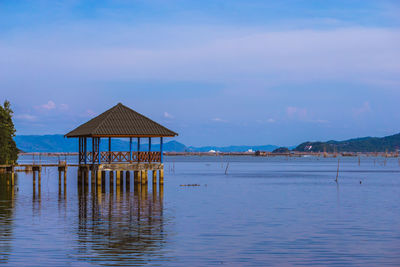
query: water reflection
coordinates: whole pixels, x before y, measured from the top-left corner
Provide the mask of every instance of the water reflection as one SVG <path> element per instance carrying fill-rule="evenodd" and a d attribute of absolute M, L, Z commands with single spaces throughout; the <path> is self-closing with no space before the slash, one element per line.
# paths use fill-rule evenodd
<path fill-rule="evenodd" d="M 77 256 L 80 260 L 96 262 L 97 264 L 138 265 L 156 259 L 163 258 L 161 249 L 165 243 L 166 234 L 164 230 L 163 205 L 163 188 L 153 184 L 149 190 L 148 185 L 135 184 L 131 188 L 131 181 L 125 177 L 125 183 L 114 181 L 113 177 L 107 179 L 103 173 L 102 184 L 96 184 L 95 175 L 91 175 L 92 181 L 89 185 L 88 173 L 82 175 L 83 182 L 78 184 L 78 200 L 79 209 L 77 235 Z"/>
<path fill-rule="evenodd" d="M 15 188 L 13 185 L 17 178 L 16 174 L 12 173 L 0 173 L 0 263 L 7 263 L 11 254 L 12 250 L 12 246 L 11 242 L 13 234 L 14 211 L 15 209 Z"/>

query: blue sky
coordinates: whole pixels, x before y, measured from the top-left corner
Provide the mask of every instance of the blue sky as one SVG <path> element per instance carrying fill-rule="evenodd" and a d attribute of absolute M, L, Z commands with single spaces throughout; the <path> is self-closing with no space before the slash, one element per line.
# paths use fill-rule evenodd
<path fill-rule="evenodd" d="M 42 134 L 65 133 L 117 103 L 121 102 L 165 125 L 181 135 L 176 139 L 188 145 L 272 144 L 294 145 L 307 140 L 344 139 L 361 136 L 382 136 L 400 132 L 400 114 L 398 110 L 400 95 L 400 1 L 307 0 L 277 1 L 181 1 L 171 0 L 148 1 L 13 1 L 1 0 L 0 8 L 0 100 L 10 99 L 15 112 L 15 123 L 18 134 Z"/>

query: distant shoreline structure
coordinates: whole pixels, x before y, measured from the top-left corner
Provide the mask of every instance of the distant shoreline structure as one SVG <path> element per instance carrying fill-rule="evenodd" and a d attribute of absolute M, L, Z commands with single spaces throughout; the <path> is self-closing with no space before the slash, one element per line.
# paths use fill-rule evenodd
<path fill-rule="evenodd" d="M 257 151 L 253 152 L 164 152 L 163 155 L 168 156 L 243 156 L 266 157 L 274 157 L 278 156 L 293 157 L 301 157 L 308 156 L 329 158 L 342 157 L 357 157 L 361 156 L 374 157 L 388 157 L 395 158 L 399 157 L 399 152 L 338 152 L 334 153 L 328 152 L 302 152 L 292 151 L 288 153 L 277 153 L 261 151 Z M 78 153 L 74 152 L 24 152 L 18 154 L 21 156 L 47 156 L 51 157 L 74 156 L 78 156 Z"/>

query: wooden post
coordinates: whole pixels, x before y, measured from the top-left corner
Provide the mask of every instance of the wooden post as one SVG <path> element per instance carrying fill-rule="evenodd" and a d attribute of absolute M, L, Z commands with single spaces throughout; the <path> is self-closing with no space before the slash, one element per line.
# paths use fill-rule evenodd
<path fill-rule="evenodd" d="M 110 194 L 112 194 L 114 191 L 114 177 L 113 173 L 114 175 L 113 171 L 109 171 L 109 185 L 110 189 L 108 190 L 110 190 Z"/>
<path fill-rule="evenodd" d="M 108 151 L 109 149 L 108 153 L 109 151 L 108 156 L 108 160 L 110 164 L 111 162 L 111 137 L 109 137 L 108 142 Z"/>
<path fill-rule="evenodd" d="M 38 170 L 38 192 L 39 198 L 40 200 L 41 190 L 41 170 Z"/>
<path fill-rule="evenodd" d="M 91 187 L 93 188 L 95 186 L 96 182 L 96 172 L 93 168 L 91 171 Z"/>
<path fill-rule="evenodd" d="M 100 166 L 101 162 L 101 157 L 100 144 L 101 138 L 98 138 L 97 141 L 97 147 L 98 159 L 98 163 Z"/>
<path fill-rule="evenodd" d="M 151 137 L 147 138 L 149 139 L 149 146 L 148 150 L 150 153 L 151 149 Z"/>
<path fill-rule="evenodd" d="M 123 187 L 123 183 L 124 179 L 123 181 L 124 175 L 124 171 L 120 171 L 120 186 Z"/>
<path fill-rule="evenodd" d="M 64 172 L 64 195 L 66 192 L 67 178 L 67 167 L 65 167 Z"/>
<path fill-rule="evenodd" d="M 148 171 L 142 170 L 141 173 L 141 183 L 143 186 L 146 182 L 146 172 Z"/>
<path fill-rule="evenodd" d="M 163 184 L 164 182 L 164 171 L 165 170 L 161 169 L 159 171 L 159 184 Z"/>
<path fill-rule="evenodd" d="M 79 160 L 79 165 L 80 165 L 82 161 L 82 156 L 81 158 L 82 154 L 82 139 L 81 137 L 77 138 L 79 139 L 79 152 L 78 156 Z"/>
<path fill-rule="evenodd" d="M 134 171 L 134 182 L 135 184 L 139 183 L 139 171 Z"/>
<path fill-rule="evenodd" d="M 156 184 L 157 182 L 157 171 L 155 170 L 152 171 L 153 180 L 153 184 Z"/>
<path fill-rule="evenodd" d="M 116 183 L 117 189 L 120 185 L 120 171 L 116 171 Z"/>
<path fill-rule="evenodd" d="M 78 174 L 77 181 L 78 187 L 81 185 L 82 181 L 82 168 L 80 167 L 78 167 Z"/>
<path fill-rule="evenodd" d="M 102 172 L 99 170 L 97 170 L 97 186 L 100 187 L 101 187 L 102 181 L 102 177 L 101 176 Z"/>
<path fill-rule="evenodd" d="M 130 152 L 129 161 L 132 162 L 132 137 L 130 137 L 130 141 L 129 143 L 130 151 L 129 149 Z"/>
<path fill-rule="evenodd" d="M 36 187 L 36 172 L 37 171 L 33 170 L 33 181 L 32 179 L 33 187 L 33 196 L 35 199 Z"/>
<path fill-rule="evenodd" d="M 105 171 L 101 171 L 102 179 L 102 185 L 104 188 L 106 181 L 106 172 Z"/>
<path fill-rule="evenodd" d="M 87 162 L 87 139 L 88 138 L 84 137 L 84 163 L 86 166 Z"/>
<path fill-rule="evenodd" d="M 85 170 L 84 181 L 84 185 L 85 191 L 88 186 L 89 174 L 89 170 L 87 169 Z"/>
<path fill-rule="evenodd" d="M 138 137 L 137 140 L 137 161 L 140 162 L 140 155 L 139 157 L 140 153 L 140 137 Z"/>
<path fill-rule="evenodd" d="M 128 171 L 126 171 L 126 177 L 125 175 L 126 179 L 125 178 L 126 185 L 126 191 L 130 191 L 130 172 Z"/>
<path fill-rule="evenodd" d="M 160 162 L 163 163 L 163 137 L 160 137 Z"/>

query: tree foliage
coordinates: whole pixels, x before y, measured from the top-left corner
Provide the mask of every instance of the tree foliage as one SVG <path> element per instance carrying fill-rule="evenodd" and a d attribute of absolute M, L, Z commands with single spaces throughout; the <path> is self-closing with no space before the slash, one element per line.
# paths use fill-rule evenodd
<path fill-rule="evenodd" d="M 6 100 L 2 107 L 0 104 L 0 164 L 12 164 L 16 162 L 18 157 L 18 150 L 15 143 L 14 139 L 16 130 L 15 131 L 14 125 L 12 119 L 13 112 L 11 108 L 10 102 Z"/>

